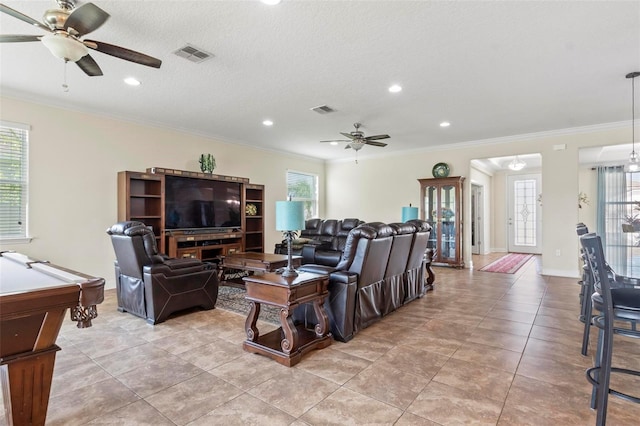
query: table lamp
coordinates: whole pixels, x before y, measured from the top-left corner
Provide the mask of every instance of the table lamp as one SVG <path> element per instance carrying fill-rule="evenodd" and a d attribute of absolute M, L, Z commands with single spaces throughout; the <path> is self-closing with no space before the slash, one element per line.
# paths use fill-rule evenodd
<path fill-rule="evenodd" d="M 292 266 L 292 242 L 296 231 L 305 229 L 304 210 L 302 201 L 276 201 L 276 230 L 284 232 L 287 243 L 287 247 L 288 263 L 286 268 L 281 275 L 284 277 L 296 277 L 298 274 Z"/>
<path fill-rule="evenodd" d="M 402 207 L 402 222 L 406 222 L 410 220 L 418 219 L 418 208 L 416 207 L 412 207 L 410 203 L 408 207 Z"/>

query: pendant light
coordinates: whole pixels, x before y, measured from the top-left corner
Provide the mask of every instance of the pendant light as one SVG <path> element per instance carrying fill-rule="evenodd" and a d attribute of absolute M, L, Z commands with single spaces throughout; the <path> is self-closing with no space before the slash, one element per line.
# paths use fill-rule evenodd
<path fill-rule="evenodd" d="M 630 78 L 632 82 L 632 151 L 629 158 L 629 161 L 626 168 L 628 172 L 636 172 L 640 170 L 640 164 L 638 156 L 635 151 L 635 83 L 635 77 L 640 76 L 640 72 L 631 72 L 626 75 L 626 78 Z"/>
<path fill-rule="evenodd" d="M 527 164 L 516 155 L 516 157 L 508 164 L 508 168 L 514 171 L 518 171 L 523 169 L 526 165 Z"/>

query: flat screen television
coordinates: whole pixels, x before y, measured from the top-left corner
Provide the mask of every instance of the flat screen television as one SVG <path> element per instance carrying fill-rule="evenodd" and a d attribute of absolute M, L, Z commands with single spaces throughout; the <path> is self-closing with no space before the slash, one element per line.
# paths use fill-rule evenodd
<path fill-rule="evenodd" d="M 166 175 L 165 180 L 165 229 L 176 230 L 221 229 L 241 228 L 241 183 Z"/>

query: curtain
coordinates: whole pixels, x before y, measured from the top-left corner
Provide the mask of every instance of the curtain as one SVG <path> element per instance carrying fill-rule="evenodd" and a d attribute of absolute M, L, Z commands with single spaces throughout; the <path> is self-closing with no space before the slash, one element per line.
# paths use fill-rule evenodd
<path fill-rule="evenodd" d="M 622 231 L 622 224 L 627 213 L 627 201 L 626 174 L 622 166 L 607 167 L 601 166 L 597 168 L 597 208 L 596 217 L 597 227 L 596 231 L 601 237 L 605 253 L 605 257 L 613 269 L 621 274 L 625 274 L 627 270 L 627 236 Z"/>

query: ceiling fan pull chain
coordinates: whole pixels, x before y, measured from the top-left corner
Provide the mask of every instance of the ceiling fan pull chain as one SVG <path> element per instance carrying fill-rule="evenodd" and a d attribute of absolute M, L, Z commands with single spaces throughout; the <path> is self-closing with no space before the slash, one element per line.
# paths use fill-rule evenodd
<path fill-rule="evenodd" d="M 64 70 L 63 74 L 64 76 L 64 80 L 62 86 L 63 92 L 69 92 L 69 88 L 67 84 L 67 65 L 68 61 L 66 59 L 64 62 Z"/>

